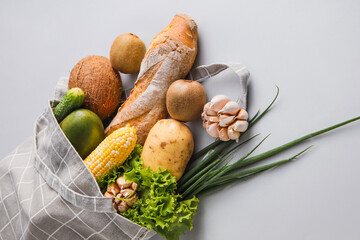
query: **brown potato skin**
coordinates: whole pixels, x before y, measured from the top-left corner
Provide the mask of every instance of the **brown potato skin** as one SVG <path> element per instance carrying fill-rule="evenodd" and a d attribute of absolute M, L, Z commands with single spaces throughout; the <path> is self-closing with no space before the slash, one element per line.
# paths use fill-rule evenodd
<path fill-rule="evenodd" d="M 144 42 L 137 36 L 131 33 L 125 33 L 127 34 L 122 34 L 117 37 L 113 42 L 110 51 L 110 58 L 111 64 L 113 68 L 121 72 L 121 73 L 130 74 L 138 72 L 140 68 L 141 62 L 144 57 L 146 52 L 146 48 Z"/>
<path fill-rule="evenodd" d="M 167 92 L 166 97 L 166 104 L 169 115 L 173 118 L 177 120 L 185 122 L 192 121 L 198 118 L 201 114 L 204 106 L 206 102 L 206 92 L 204 87 L 199 83 L 195 81 L 189 80 L 184 80 L 180 79 L 171 84 Z"/>
<path fill-rule="evenodd" d="M 120 103 L 122 92 L 122 82 L 119 73 L 113 69 L 109 61 L 106 57 L 93 55 L 84 58 L 77 63 L 71 71 L 68 86 L 69 89 L 76 87 L 81 88 L 84 92 L 85 96 L 84 101 L 84 107 L 94 112 L 103 120 L 112 114 Z"/>
<path fill-rule="evenodd" d="M 144 145 L 142 154 L 143 164 L 145 168 L 149 167 L 152 171 L 156 172 L 160 169 L 163 170 L 168 169 L 178 182 L 184 172 L 187 164 L 194 150 L 194 140 L 190 129 L 185 124 L 173 119 L 162 119 L 157 122 L 150 131 Z"/>

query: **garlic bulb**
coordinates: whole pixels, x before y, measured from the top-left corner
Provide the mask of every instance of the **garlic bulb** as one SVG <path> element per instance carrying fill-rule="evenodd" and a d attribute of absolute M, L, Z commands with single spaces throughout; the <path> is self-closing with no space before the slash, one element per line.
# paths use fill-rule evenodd
<path fill-rule="evenodd" d="M 240 132 L 245 132 L 248 127 L 248 114 L 245 110 L 240 108 L 239 104 L 237 102 L 231 101 L 226 96 L 222 95 L 217 95 L 211 99 L 211 101 L 205 104 L 203 111 L 201 115 L 203 122 L 203 126 L 206 130 L 209 135 L 214 138 L 218 138 L 222 141 L 236 140 L 237 141 L 240 136 Z"/>
<path fill-rule="evenodd" d="M 124 212 L 131 207 L 132 207 L 138 198 L 136 191 L 138 187 L 138 185 L 134 182 L 127 182 L 124 177 L 119 177 L 116 181 L 116 183 L 112 183 L 108 186 L 107 190 L 104 195 L 104 197 L 111 197 L 112 199 L 113 205 L 116 210 L 120 212 Z"/>

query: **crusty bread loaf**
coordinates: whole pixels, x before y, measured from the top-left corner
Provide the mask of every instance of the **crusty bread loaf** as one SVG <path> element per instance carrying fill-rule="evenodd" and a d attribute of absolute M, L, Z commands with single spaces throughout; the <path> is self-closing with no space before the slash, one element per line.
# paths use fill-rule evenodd
<path fill-rule="evenodd" d="M 115 130 L 128 124 L 136 128 L 138 143 L 143 145 L 150 130 L 157 121 L 167 116 L 166 103 L 166 91 L 173 81 L 184 78 L 190 70 L 196 57 L 197 49 L 197 26 L 194 20 L 185 14 L 180 14 L 175 16 L 169 25 L 154 38 L 150 45 L 142 62 L 139 74 L 134 88 L 128 98 L 119 109 L 117 114 L 105 131 L 107 135 Z"/>

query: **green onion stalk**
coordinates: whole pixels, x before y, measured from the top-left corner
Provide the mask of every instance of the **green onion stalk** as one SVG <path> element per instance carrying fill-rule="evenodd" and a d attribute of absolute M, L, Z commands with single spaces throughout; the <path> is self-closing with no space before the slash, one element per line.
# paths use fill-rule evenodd
<path fill-rule="evenodd" d="M 358 116 L 323 129 L 316 131 L 254 156 L 250 156 L 269 136 L 269 135 L 264 138 L 244 156 L 236 160 L 234 163 L 230 164 L 233 155 L 239 148 L 257 137 L 259 134 L 251 137 L 243 141 L 236 142 L 232 140 L 225 142 L 219 140 L 215 141 L 202 149 L 193 155 L 184 174 L 178 183 L 178 193 L 181 194 L 183 199 L 189 199 L 195 196 L 200 196 L 223 188 L 231 184 L 244 181 L 258 174 L 275 167 L 289 162 L 297 158 L 311 148 L 312 146 L 307 147 L 298 153 L 286 159 L 281 160 L 268 164 L 251 168 L 250 166 L 266 159 L 295 146 L 309 139 L 325 133 L 358 120 L 360 120 L 360 116 Z M 272 101 L 263 112 L 258 111 L 249 122 L 249 126 L 247 131 L 266 115 L 277 99 L 279 94 L 279 89 L 276 85 L 277 89 L 276 94 Z M 244 136 L 243 133 L 240 137 Z"/>

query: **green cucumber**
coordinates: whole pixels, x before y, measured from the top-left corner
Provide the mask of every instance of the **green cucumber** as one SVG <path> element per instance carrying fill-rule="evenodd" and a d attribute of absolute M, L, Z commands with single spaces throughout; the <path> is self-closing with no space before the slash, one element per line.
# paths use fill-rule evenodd
<path fill-rule="evenodd" d="M 78 88 L 71 88 L 71 89 L 67 91 L 59 103 L 54 109 L 53 112 L 58 122 L 60 122 L 70 113 L 74 110 L 78 108 L 83 104 L 84 100 L 84 93 L 82 89 Z"/>

